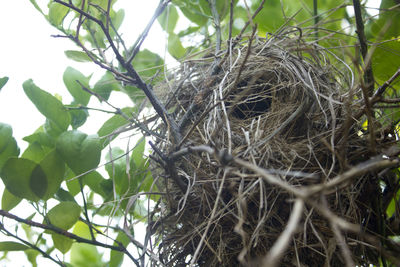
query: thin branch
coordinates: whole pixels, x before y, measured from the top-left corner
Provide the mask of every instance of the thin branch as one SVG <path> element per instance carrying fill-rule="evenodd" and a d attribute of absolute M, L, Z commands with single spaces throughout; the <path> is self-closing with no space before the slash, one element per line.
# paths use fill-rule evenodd
<path fill-rule="evenodd" d="M 87 208 L 87 204 L 84 192 L 83 191 L 83 187 L 82 178 L 81 176 L 78 180 L 79 182 L 80 190 L 82 197 L 84 209 L 84 213 L 87 223 L 87 224 L 89 228 L 92 240 L 95 240 L 95 236 L 93 231 L 93 227 L 91 221 L 90 221 Z"/>
<path fill-rule="evenodd" d="M 110 114 L 114 114 L 116 115 L 119 114 L 115 111 L 111 111 L 95 108 L 88 107 L 84 106 L 72 107 L 68 107 L 67 105 L 66 109 L 69 110 L 90 110 L 97 111 Z"/>
<path fill-rule="evenodd" d="M 318 14 L 318 0 L 313 0 L 313 12 L 314 20 L 315 34 L 316 42 L 318 42 L 319 35 L 318 32 L 319 17 Z"/>
<path fill-rule="evenodd" d="M 335 222 L 334 220 L 330 220 L 330 222 L 331 228 L 333 232 L 341 250 L 341 252 L 345 260 L 346 265 L 347 267 L 351 267 L 356 266 L 351 256 L 351 253 L 345 239 L 342 234 L 338 226 Z M 323 196 L 322 203 L 323 201 L 323 206 L 328 210 L 329 210 L 326 199 Z"/>
<path fill-rule="evenodd" d="M 42 250 L 37 246 L 13 234 L 6 229 L 5 229 L 4 225 L 0 222 L 0 231 L 2 231 L 7 235 L 12 237 L 16 239 L 33 249 L 38 251 L 40 253 L 46 258 L 50 259 L 51 260 L 57 264 L 63 267 L 65 267 L 65 265 L 60 261 L 55 259 L 49 255 L 49 254 Z"/>
<path fill-rule="evenodd" d="M 250 24 L 251 21 L 254 20 L 254 19 L 262 9 L 266 0 L 262 0 L 262 1 L 259 6 L 254 13 L 251 18 L 251 20 L 248 20 L 245 24 L 241 31 L 240 32 L 236 37 L 233 46 L 240 40 L 243 34 L 247 28 Z"/>
<path fill-rule="evenodd" d="M 285 229 L 274 244 L 266 256 L 263 258 L 261 266 L 265 267 L 269 267 L 269 266 L 273 267 L 278 265 L 280 260 L 289 244 L 290 240 L 295 233 L 301 218 L 304 207 L 304 201 L 300 199 L 296 199 L 292 212 L 287 225 Z"/>
<path fill-rule="evenodd" d="M 392 75 L 392 77 L 387 80 L 383 85 L 378 88 L 374 94 L 372 99 L 371 101 L 372 103 L 376 101 L 382 96 L 385 91 L 393 82 L 396 78 L 400 76 L 400 66 L 397 71 Z"/>
<path fill-rule="evenodd" d="M 145 83 L 137 72 L 133 67 L 129 60 L 127 63 L 119 52 L 112 39 L 109 33 L 104 25 L 102 21 L 94 17 L 88 13 L 78 8 L 71 4 L 64 2 L 60 0 L 54 0 L 55 2 L 63 5 L 70 8 L 75 11 L 98 24 L 102 30 L 114 53 L 118 61 L 127 71 L 130 78 L 131 78 L 129 82 L 134 85 L 135 85 L 144 92 L 147 97 L 155 110 L 169 128 L 176 143 L 178 143 L 181 139 L 181 135 L 177 124 L 172 118 L 160 101 L 155 95 L 152 89 L 149 85 Z M 94 59 L 80 41 L 79 38 L 74 38 L 75 42 L 79 44 L 85 51 L 91 59 Z M 170 0 L 162 2 L 159 6 L 161 11 L 170 1 Z M 118 76 L 122 74 L 117 72 L 111 68 L 107 67 L 106 69 L 111 71 Z M 98 64 L 101 63 L 96 60 L 94 62 L 105 68 L 104 64 Z M 155 18 L 153 16 L 152 20 L 155 20 Z"/>
<path fill-rule="evenodd" d="M 230 3 L 230 9 L 229 26 L 229 34 L 228 38 L 229 44 L 231 44 L 232 34 L 233 26 L 233 22 L 234 6 L 234 0 L 231 0 Z M 228 55 L 230 53 L 231 49 L 231 45 L 229 45 L 229 51 Z"/>
<path fill-rule="evenodd" d="M 83 85 L 79 80 L 75 80 L 80 85 L 82 89 L 90 94 L 95 96 L 100 102 L 104 102 L 115 110 L 115 112 L 101 110 L 99 109 L 93 109 L 91 108 L 89 109 L 101 111 L 109 113 L 113 113 L 113 114 L 122 116 L 123 118 L 131 123 L 136 127 L 143 131 L 146 134 L 150 136 L 154 136 L 160 138 L 164 138 L 157 133 L 150 130 L 149 130 L 147 126 L 136 119 L 127 115 L 119 108 L 113 105 L 107 100 L 102 97 L 102 96 Z M 85 109 L 85 107 L 80 107 L 81 109 Z M 148 120 L 149 123 L 153 120 Z"/>
<path fill-rule="evenodd" d="M 368 48 L 367 41 L 364 30 L 364 24 L 362 16 L 361 9 L 360 1 L 358 0 L 353 0 L 353 4 L 355 15 L 358 39 L 359 39 L 360 46 L 362 57 L 363 57 L 365 66 L 363 68 L 364 72 L 364 78 L 367 90 L 368 90 L 368 96 L 372 96 L 374 87 L 374 78 L 372 68 L 371 60 L 368 56 Z"/>
<path fill-rule="evenodd" d="M 86 12 L 79 8 L 71 4 L 64 2 L 60 0 L 54 0 L 54 2 L 55 2 L 70 8 L 75 11 L 84 16 L 88 19 L 93 21 L 94 22 L 99 25 L 111 47 L 111 48 L 116 56 L 117 60 L 121 63 L 125 61 L 124 60 L 122 56 L 119 52 L 112 39 L 107 29 L 101 20 L 100 20 Z"/>
<path fill-rule="evenodd" d="M 336 190 L 339 186 L 348 182 L 355 178 L 374 171 L 390 168 L 396 167 L 400 165 L 400 160 L 396 158 L 397 159 L 388 159 L 381 155 L 382 156 L 376 156 L 371 159 L 361 163 L 353 167 L 349 170 L 343 173 L 338 175 L 330 180 L 324 184 L 320 184 L 308 187 L 306 190 L 309 195 L 313 195 L 319 192 L 323 191 L 328 192 L 331 190 Z"/>
<path fill-rule="evenodd" d="M 130 65 L 132 61 L 136 55 L 139 51 L 142 44 L 146 38 L 154 22 L 162 13 L 166 7 L 171 1 L 172 0 L 161 0 L 154 13 L 154 14 L 144 30 L 138 38 L 132 47 L 132 49 L 131 54 L 126 63 Z"/>
<path fill-rule="evenodd" d="M 6 217 L 8 218 L 27 225 L 51 231 L 58 234 L 62 235 L 72 240 L 75 240 L 76 242 L 89 244 L 121 252 L 127 255 L 136 265 L 136 266 L 140 267 L 138 261 L 129 253 L 125 247 L 119 244 L 119 246 L 109 245 L 95 240 L 91 240 L 78 236 L 63 229 L 56 227 L 52 225 L 48 225 L 32 221 L 33 220 L 24 219 L 12 214 L 5 210 L 0 209 L 0 216 Z"/>
<path fill-rule="evenodd" d="M 215 216 L 218 206 L 219 200 L 221 196 L 225 181 L 228 171 L 229 170 L 225 169 L 224 172 L 221 183 L 220 183 L 217 195 L 214 204 L 211 214 L 208 220 L 207 219 L 207 224 L 205 229 L 198 244 L 191 261 L 189 266 L 191 267 L 195 265 L 196 262 L 201 249 L 208 232 L 211 225 Z"/>
<path fill-rule="evenodd" d="M 216 32 L 216 41 L 215 56 L 217 57 L 218 54 L 221 49 L 221 35 L 220 18 L 217 9 L 216 4 L 216 0 L 208 0 L 209 4 L 212 14 L 214 22 L 214 24 Z"/>

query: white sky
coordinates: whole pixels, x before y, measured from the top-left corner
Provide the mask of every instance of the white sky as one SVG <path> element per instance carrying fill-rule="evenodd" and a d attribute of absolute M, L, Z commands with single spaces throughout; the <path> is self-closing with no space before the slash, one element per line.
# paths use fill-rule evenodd
<path fill-rule="evenodd" d="M 31 77 L 37 86 L 53 94 L 57 93 L 62 96 L 64 104 L 69 104 L 72 99 L 66 90 L 62 78 L 63 72 L 67 66 L 72 66 L 87 75 L 94 73 L 91 83 L 95 82 L 103 74 L 103 70 L 91 63 L 77 63 L 67 58 L 64 54 L 64 50 L 78 50 L 72 42 L 63 38 L 53 38 L 51 35 L 60 33 L 55 29 L 34 8 L 28 0 L 8 1 L 7 6 L 0 9 L 0 35 L 2 39 L 0 53 L 0 77 L 8 76 L 10 79 L 0 92 L 0 122 L 12 124 L 14 134 L 20 146 L 26 147 L 21 138 L 32 133 L 46 120 L 36 109 L 23 92 L 22 83 Z M 132 44 L 138 35 L 148 22 L 158 2 L 157 0 L 147 1 L 140 1 L 118 0 L 117 5 L 125 7 L 125 19 L 122 30 L 124 38 L 128 40 L 127 44 Z M 143 46 L 163 56 L 165 48 L 165 35 L 156 21 L 154 26 Z M 91 125 L 86 126 L 83 131 L 88 130 L 88 134 L 94 134 L 101 126 L 95 118 L 87 121 L 97 121 Z M 118 107 L 123 107 L 130 104 L 126 97 L 114 99 Z M 89 105 L 93 107 L 99 103 L 93 96 Z M 99 115 L 103 120 L 106 115 L 91 111 L 91 115 Z M 141 8 L 128 8 L 133 5 Z M 102 108 L 109 109 L 107 106 Z"/>

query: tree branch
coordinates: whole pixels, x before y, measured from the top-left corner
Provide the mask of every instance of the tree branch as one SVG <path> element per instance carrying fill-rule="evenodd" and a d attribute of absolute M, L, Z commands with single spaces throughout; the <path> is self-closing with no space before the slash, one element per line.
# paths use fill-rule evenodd
<path fill-rule="evenodd" d="M 57 260 L 52 257 L 47 253 L 41 249 L 37 246 L 13 234 L 7 230 L 1 222 L 0 223 L 0 231 L 2 231 L 7 235 L 12 237 L 16 239 L 33 249 L 38 251 L 40 253 L 46 258 L 50 259 L 51 260 L 62 267 L 66 267 L 65 266 L 61 261 Z"/>
<path fill-rule="evenodd" d="M 304 201 L 300 199 L 296 199 L 291 215 L 284 231 L 279 237 L 270 250 L 267 255 L 263 258 L 261 266 L 266 267 L 270 266 L 273 267 L 278 265 L 279 261 L 282 257 L 286 249 L 289 244 L 290 240 L 295 233 L 300 221 L 304 207 Z"/>
<path fill-rule="evenodd" d="M 154 22 L 162 13 L 166 7 L 171 1 L 172 0 L 161 0 L 154 13 L 154 14 L 144 30 L 140 35 L 132 47 L 130 54 L 130 56 L 127 61 L 127 64 L 131 64 L 132 61 L 136 55 L 139 51 L 141 46 L 148 34 Z"/>
<path fill-rule="evenodd" d="M 364 30 L 364 23 L 362 18 L 360 1 L 358 0 L 353 0 L 353 4 L 355 15 L 357 31 L 355 32 L 357 33 L 360 45 L 361 52 L 364 62 L 363 70 L 364 72 L 364 79 L 368 93 L 368 97 L 372 96 L 374 87 L 374 77 L 372 69 L 371 59 L 369 55 L 368 54 L 368 48 L 367 41 Z"/>
<path fill-rule="evenodd" d="M 119 246 L 109 245 L 95 240 L 91 240 L 78 236 L 63 229 L 56 227 L 52 225 L 48 225 L 32 221 L 33 220 L 24 219 L 12 214 L 5 210 L 0 209 L 0 216 L 6 217 L 15 221 L 46 230 L 52 231 L 53 232 L 64 236 L 68 238 L 76 241 L 80 243 L 84 243 L 109 249 L 121 252 L 127 255 L 138 267 L 140 266 L 138 262 L 127 250 L 123 245 L 119 243 Z"/>

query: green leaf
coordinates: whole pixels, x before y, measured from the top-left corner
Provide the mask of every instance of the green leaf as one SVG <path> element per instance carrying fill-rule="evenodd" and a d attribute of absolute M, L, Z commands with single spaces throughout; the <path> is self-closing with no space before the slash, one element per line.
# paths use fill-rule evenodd
<path fill-rule="evenodd" d="M 32 249 L 27 249 L 29 250 L 25 250 L 24 252 L 27 257 L 29 261 L 32 265 L 32 267 L 37 267 L 37 261 L 36 263 L 37 256 L 41 253 L 36 250 Z"/>
<path fill-rule="evenodd" d="M 130 123 L 130 122 L 120 115 L 114 115 L 114 116 L 107 120 L 101 127 L 98 131 L 97 133 L 101 139 L 101 143 L 103 148 L 107 146 L 111 140 L 112 140 L 117 137 L 117 135 L 109 136 L 111 134 L 116 130 L 121 127 Z M 122 112 L 128 116 L 131 116 L 131 114 L 136 112 L 138 108 L 136 108 L 127 107 L 122 109 Z"/>
<path fill-rule="evenodd" d="M 36 86 L 31 79 L 29 79 L 23 83 L 23 88 L 26 94 L 40 112 L 48 119 L 61 131 L 65 131 L 68 127 L 70 123 L 70 117 L 67 111 L 61 102 L 55 97 Z"/>
<path fill-rule="evenodd" d="M 52 234 L 52 238 L 55 248 L 56 248 L 61 252 L 64 254 L 68 252 L 70 249 L 73 243 L 73 241 L 69 238 L 65 236 L 58 234 L 54 233 Z"/>
<path fill-rule="evenodd" d="M 60 3 L 51 2 L 49 5 L 48 21 L 53 25 L 57 27 L 57 26 L 61 26 L 64 19 L 68 13 L 69 12 L 69 8 L 63 5 L 59 4 Z"/>
<path fill-rule="evenodd" d="M 106 158 L 108 162 L 112 161 L 112 163 L 108 163 L 105 167 L 105 168 L 108 173 L 110 177 L 112 177 L 115 184 L 116 191 L 121 195 L 123 195 L 128 189 L 129 191 L 128 177 L 126 173 L 126 156 L 124 156 L 125 152 L 126 151 L 124 151 L 118 147 L 113 147 L 109 153 L 108 152 Z"/>
<path fill-rule="evenodd" d="M 260 34 L 264 34 L 266 32 L 273 32 L 285 23 L 284 17 L 283 17 L 282 13 L 281 4 L 279 0 L 273 0 L 269 1 L 266 1 L 264 5 L 264 6 L 256 17 L 255 16 L 254 22 L 258 24 L 260 29 L 263 32 Z M 254 10 L 258 4 L 254 2 L 253 7 Z M 299 4 L 297 3 L 292 3 L 295 4 Z M 244 20 L 247 21 L 248 19 Z"/>
<path fill-rule="evenodd" d="M 34 162 L 30 160 L 22 158 L 9 158 L 5 163 L 2 170 L 2 179 L 8 191 L 18 197 L 27 199 L 33 201 L 38 201 L 40 197 L 33 193 L 30 186 L 31 175 L 33 171 L 38 165 Z"/>
<path fill-rule="evenodd" d="M 35 143 L 31 143 L 21 156 L 22 158 L 29 159 L 37 163 L 38 163 L 48 154 L 51 149 L 51 148 L 44 146 L 43 146 L 37 142 L 33 142 Z"/>
<path fill-rule="evenodd" d="M 43 126 L 45 133 L 50 136 L 54 138 L 56 138 L 65 130 L 60 129 L 54 122 L 48 119 L 46 119 L 45 124 Z"/>
<path fill-rule="evenodd" d="M 4 165 L 2 171 L 2 178 L 7 190 L 15 196 L 33 201 L 38 201 L 40 198 L 45 200 L 53 196 L 58 189 L 63 179 L 64 169 L 64 163 L 57 154 L 55 150 L 53 150 L 45 156 L 39 164 L 31 160 L 22 158 L 10 158 Z"/>
<path fill-rule="evenodd" d="M 73 60 L 77 62 L 92 62 L 91 58 L 84 52 L 80 51 L 71 50 L 67 50 L 63 52 L 65 53 L 65 54 L 68 58 Z"/>
<path fill-rule="evenodd" d="M 37 143 L 41 145 L 42 146 L 51 147 L 55 147 L 55 142 L 53 138 L 49 135 L 45 133 L 43 127 L 40 127 L 36 132 L 32 134 L 23 138 L 23 140 L 29 142 L 30 144 L 35 143 Z"/>
<path fill-rule="evenodd" d="M 80 221 L 78 221 L 75 225 L 73 231 L 74 234 L 79 236 L 83 238 L 90 239 L 91 237 L 91 233 L 90 229 L 88 225 Z"/>
<path fill-rule="evenodd" d="M 29 247 L 23 244 L 15 242 L 9 241 L 2 241 L 4 242 L 0 242 L 0 251 L 21 251 L 25 250 L 30 248 Z"/>
<path fill-rule="evenodd" d="M 97 171 L 93 171 L 83 176 L 82 179 L 84 184 L 88 185 L 91 190 L 92 191 L 100 195 L 104 198 L 107 198 L 108 196 L 107 191 L 106 193 L 101 185 L 104 180 L 105 182 L 105 180 L 102 175 L 98 172 Z"/>
<path fill-rule="evenodd" d="M 124 19 L 125 15 L 125 10 L 123 9 L 121 9 L 116 12 L 112 12 L 111 14 L 111 18 L 113 25 L 116 30 L 118 30 L 122 23 Z M 115 36 L 114 28 L 111 32 L 111 36 Z"/>
<path fill-rule="evenodd" d="M 79 205 L 74 202 L 69 201 L 67 202 L 62 202 L 57 205 L 54 207 L 47 213 L 47 217 L 50 223 L 55 226 L 62 229 L 67 230 L 74 226 L 77 221 L 78 221 L 81 211 L 81 209 Z"/>
<path fill-rule="evenodd" d="M 32 172 L 30 176 L 29 183 L 30 188 L 35 195 L 42 199 L 44 196 L 46 192 L 48 187 L 48 183 L 46 175 L 40 165 L 36 165 Z"/>
<path fill-rule="evenodd" d="M 9 140 L 12 136 L 12 127 L 9 125 L 4 123 L 0 123 L 0 151 L 1 151 L 6 147 Z"/>
<path fill-rule="evenodd" d="M 91 95 L 87 92 L 83 90 L 82 86 L 89 88 L 89 84 L 90 76 L 89 77 L 85 77 L 82 73 L 75 69 L 71 67 L 67 67 L 63 75 L 63 80 L 65 85 L 70 93 L 74 98 L 76 102 L 85 106 L 88 104 Z"/>
<path fill-rule="evenodd" d="M 184 30 L 180 31 L 177 35 L 180 37 L 183 37 L 193 33 L 197 33 L 200 29 L 200 27 L 198 26 L 194 27 L 189 27 Z"/>
<path fill-rule="evenodd" d="M 3 88 L 8 81 L 10 79 L 7 77 L 2 77 L 4 78 L 0 78 L 0 90 Z"/>
<path fill-rule="evenodd" d="M 18 205 L 22 199 L 12 194 L 5 188 L 3 192 L 2 199 L 1 203 L 3 204 L 1 206 L 3 210 L 9 211 Z"/>
<path fill-rule="evenodd" d="M 396 211 L 397 203 L 400 198 L 400 190 L 397 190 L 397 191 L 394 195 L 389 204 L 386 210 L 387 217 L 390 218 L 396 213 Z"/>
<path fill-rule="evenodd" d="M 76 175 L 69 169 L 68 168 L 69 172 L 67 177 L 66 175 L 66 183 L 68 190 L 68 191 L 72 196 L 76 196 L 80 191 L 81 188 L 80 185 L 79 181 L 76 177 L 75 179 Z"/>
<path fill-rule="evenodd" d="M 1 170 L 5 162 L 11 157 L 15 157 L 19 155 L 19 149 L 15 140 L 12 136 L 12 128 L 8 124 L 0 123 L 0 170 Z"/>
<path fill-rule="evenodd" d="M 43 16 L 44 14 L 42 10 L 36 2 L 35 0 L 30 0 L 30 1 L 37 11 L 38 10 Z"/>
<path fill-rule="evenodd" d="M 103 98 L 107 101 L 112 91 L 120 91 L 122 88 L 121 83 L 116 80 L 111 72 L 107 71 L 101 78 L 102 79 L 98 80 L 94 86 L 93 91 L 98 94 Z"/>
<path fill-rule="evenodd" d="M 384 39 L 397 38 L 400 34 L 400 8 L 396 0 L 383 0 L 381 1 L 379 17 L 372 26 L 372 32 L 374 36 L 383 36 Z M 394 9 L 393 7 L 397 5 Z M 385 32 L 381 31 L 385 30 Z"/>
<path fill-rule="evenodd" d="M 95 246 L 87 244 L 77 243 L 73 243 L 71 250 L 71 256 L 70 260 L 71 264 L 75 267 L 94 267 L 103 266 L 101 259 L 101 254 L 97 250 Z M 90 230 L 88 226 L 84 223 L 79 221 L 74 225 L 73 233 L 79 236 L 87 239 L 91 238 Z"/>
<path fill-rule="evenodd" d="M 184 57 L 186 53 L 186 49 L 183 46 L 178 35 L 173 34 L 169 34 L 168 39 L 168 51 L 174 58 L 179 60 L 180 59 Z"/>
<path fill-rule="evenodd" d="M 140 220 L 147 217 L 148 215 L 147 204 L 146 206 L 147 200 L 145 200 L 137 199 L 135 205 L 133 213 L 135 218 Z"/>
<path fill-rule="evenodd" d="M 60 201 L 70 201 L 75 202 L 75 200 L 73 196 L 72 196 L 70 192 L 67 191 L 62 188 L 61 189 L 60 187 L 56 193 L 56 198 Z"/>
<path fill-rule="evenodd" d="M 169 33 L 173 33 L 179 17 L 178 13 L 176 9 L 173 5 L 169 5 L 164 11 L 158 18 L 158 21 L 161 26 L 165 31 Z"/>
<path fill-rule="evenodd" d="M 65 132 L 59 136 L 56 146 L 61 155 L 67 164 L 72 170 L 76 174 L 80 174 L 97 167 L 100 161 L 101 151 L 102 147 L 101 147 L 99 139 L 97 135 L 93 136 L 88 136 L 87 134 L 74 130 Z"/>
<path fill-rule="evenodd" d="M 76 243 L 75 242 L 72 246 L 70 254 L 71 255 L 70 260 L 71 264 L 75 267 L 94 267 L 103 266 L 104 264 L 101 259 L 102 257 L 100 253 L 97 250 L 96 246 L 88 244 Z"/>
<path fill-rule="evenodd" d="M 208 7 L 206 0 L 193 1 L 179 0 L 173 0 L 172 3 L 179 7 L 182 12 L 188 19 L 197 24 L 200 26 L 204 26 L 208 21 L 210 13 L 210 9 Z M 201 5 L 200 2 L 204 2 Z M 204 10 L 205 7 L 208 10 Z"/>
<path fill-rule="evenodd" d="M 384 42 L 377 46 L 372 56 L 372 65 L 374 74 L 380 81 L 385 81 L 391 77 L 397 70 L 400 66 L 400 40 L 392 40 L 394 41 Z"/>
<path fill-rule="evenodd" d="M 47 200 L 48 199 L 54 196 L 54 195 L 58 190 L 64 178 L 65 168 L 65 164 L 57 150 L 54 149 L 46 155 L 40 163 L 40 165 L 47 178 L 47 189 L 44 195 L 43 199 Z"/>
<path fill-rule="evenodd" d="M 145 160 L 143 156 L 146 142 L 144 137 L 143 137 L 141 138 L 140 138 L 132 152 L 132 156 L 133 164 L 135 169 L 142 167 Z"/>
<path fill-rule="evenodd" d="M 164 63 L 163 59 L 157 54 L 150 51 L 146 49 L 142 49 L 144 50 L 139 51 L 135 57 L 132 63 L 134 67 L 142 77 L 146 78 L 150 78 L 154 76 L 157 72 L 161 72 L 163 71 Z"/>
<path fill-rule="evenodd" d="M 87 109 L 83 109 L 78 107 L 83 107 L 79 104 L 72 104 L 65 107 L 69 108 L 73 108 L 74 109 L 69 109 L 69 111 L 71 118 L 71 125 L 73 129 L 76 129 L 83 125 L 86 121 L 89 115 Z"/>
<path fill-rule="evenodd" d="M 117 267 L 121 266 L 124 257 L 124 253 L 113 250 L 111 250 L 110 254 L 110 258 L 109 267 Z M 116 241 L 120 242 L 122 245 L 126 247 L 130 242 L 130 240 L 128 236 L 125 233 L 121 232 L 117 235 Z M 118 246 L 119 244 L 115 242 L 114 241 L 114 246 Z"/>

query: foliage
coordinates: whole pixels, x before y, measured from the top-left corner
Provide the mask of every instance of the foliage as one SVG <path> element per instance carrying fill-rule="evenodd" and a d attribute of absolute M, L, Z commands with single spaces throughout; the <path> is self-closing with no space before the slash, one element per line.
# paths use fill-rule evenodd
<path fill-rule="evenodd" d="M 23 140 L 29 144 L 22 154 L 12 133 L 12 126 L 0 122 L 0 175 L 5 188 L 2 194 L 1 216 L 20 222 L 22 227 L 15 232 L 8 231 L 1 222 L 0 233 L 16 238 L 16 242 L 0 242 L 0 251 L 24 251 L 29 261 L 36 267 L 36 255 L 40 254 L 61 266 L 65 266 L 57 255 L 70 252 L 70 259 L 65 259 L 66 266 L 119 266 L 124 258 L 130 258 L 138 267 L 153 254 L 143 249 L 148 245 L 149 237 L 142 243 L 136 240 L 136 233 L 132 226 L 138 222 L 146 223 L 153 214 L 146 209 L 158 202 L 158 189 L 149 168 L 147 142 L 152 140 L 152 125 L 138 118 L 148 115 L 149 111 L 142 106 L 145 97 L 150 101 L 152 114 L 157 114 L 174 130 L 174 125 L 170 123 L 165 107 L 160 106 L 151 86 L 164 78 L 164 61 L 161 56 L 140 47 L 150 29 L 146 29 L 134 44 L 126 45 L 119 30 L 124 21 L 125 11 L 115 9 L 117 0 L 49 0 L 47 8 L 43 8 L 34 0 L 29 1 L 47 21 L 60 32 L 59 37 L 65 37 L 76 43 L 76 50 L 65 51 L 66 57 L 77 62 L 92 62 L 104 70 L 104 74 L 97 82 L 71 67 L 66 67 L 63 77 L 65 87 L 74 100 L 69 104 L 41 88 L 30 79 L 21 84 L 25 94 L 46 119 L 33 133 L 27 133 Z M 239 35 L 245 36 L 251 33 L 251 27 L 242 28 L 263 2 L 263 7 L 258 15 L 250 22 L 258 25 L 258 36 L 263 37 L 279 32 L 283 26 L 292 26 L 324 47 L 351 47 L 357 44 L 355 18 L 347 10 L 348 0 L 342 5 L 332 0 L 323 1 L 255 0 L 248 5 L 240 1 L 219 0 L 215 1 L 198 0 L 194 1 L 173 0 L 161 1 L 153 17 L 161 25 L 167 36 L 169 54 L 177 60 L 190 56 L 195 57 L 197 52 L 214 47 L 220 37 L 224 41 Z M 400 8 L 395 0 L 382 0 L 380 14 L 376 17 L 369 16 L 369 8 L 362 6 L 368 40 L 370 45 L 372 68 L 376 82 L 381 85 L 392 77 L 400 67 Z M 79 129 L 90 117 L 88 111 L 90 98 L 94 98 L 112 108 L 113 117 L 100 123 L 96 133 L 83 133 Z M 113 147 L 113 139 L 128 130 L 141 137 L 126 148 Z M 22 199 L 30 202 L 37 212 L 29 218 L 24 218 L 25 214 L 19 214 L 19 220 L 9 212 L 21 203 Z M 133 102 L 129 107 L 115 107 L 107 102 L 113 92 L 122 92 Z M 399 219 L 398 199 L 399 195 L 399 181 L 397 172 L 395 183 L 397 190 L 387 208 L 387 216 Z M 362 72 L 361 67 L 352 65 L 353 61 L 360 61 L 352 47 L 340 55 L 354 70 Z M 387 92 L 398 99 L 399 81 L 397 77 Z M 125 248 L 132 243 L 143 257 L 137 259 Z M 95 237 L 107 227 L 108 240 L 104 243 Z M 391 127 L 399 128 L 400 113 L 387 110 L 397 124 Z M 8 77 L 0 78 L 0 89 L 7 85 Z M 104 261 L 102 251 L 108 249 L 109 261 Z M 106 225 L 96 223 L 108 217 L 110 223 Z M 95 199 L 101 199 L 102 205 L 94 206 Z M 21 228 L 25 231 L 25 240 L 20 237 Z M 102 158 L 108 163 L 101 169 Z M 317 14 L 312 10 L 318 1 Z M 229 15 L 232 4 L 234 19 Z M 217 14 L 212 10 L 214 1 Z"/>

